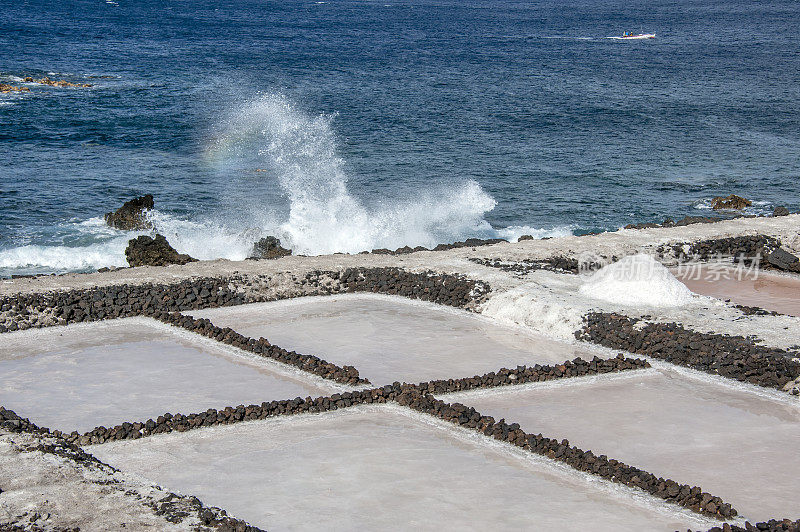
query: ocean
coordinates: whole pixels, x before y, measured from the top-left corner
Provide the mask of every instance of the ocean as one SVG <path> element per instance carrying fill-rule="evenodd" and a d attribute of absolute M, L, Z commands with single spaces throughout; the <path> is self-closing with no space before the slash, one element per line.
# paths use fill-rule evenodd
<path fill-rule="evenodd" d="M 106 227 L 102 215 L 141 194 L 155 195 L 154 226 L 180 251 L 202 259 L 243 259 L 261 236 L 274 235 L 298 254 L 316 254 L 435 244 L 472 237 L 513 239 L 524 233 L 539 237 L 617 229 L 629 223 L 710 214 L 710 198 L 735 192 L 754 201 L 747 214 L 765 214 L 780 204 L 798 210 L 800 155 L 800 3 L 793 0 L 697 0 L 455 1 L 73 0 L 65 1 L 5 0 L 0 11 L 0 82 L 29 87 L 31 92 L 0 94 L 0 275 L 81 271 L 125 264 L 124 247 L 135 234 Z M 91 88 L 51 87 L 23 81 L 43 77 L 92 84 Z M 656 32 L 655 40 L 629 41 L 609 39 L 626 31 Z"/>

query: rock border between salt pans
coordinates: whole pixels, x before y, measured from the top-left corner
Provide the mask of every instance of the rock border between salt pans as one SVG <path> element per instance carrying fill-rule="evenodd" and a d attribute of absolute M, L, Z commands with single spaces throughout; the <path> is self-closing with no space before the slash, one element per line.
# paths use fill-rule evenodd
<path fill-rule="evenodd" d="M 230 407 L 218 411 L 213 409 L 197 414 L 169 414 L 144 422 L 124 423 L 111 428 L 99 427 L 82 435 L 75 433 L 63 436 L 70 442 L 88 445 L 131 439 L 135 440 L 148 436 L 264 419 L 271 417 L 325 412 L 366 404 L 396 402 L 419 412 L 442 419 L 566 464 L 580 471 L 642 490 L 661 499 L 687 508 L 695 512 L 723 519 L 733 518 L 737 513 L 730 505 L 696 487 L 680 484 L 669 479 L 664 479 L 618 461 L 570 446 L 555 439 L 525 434 L 516 423 L 509 425 L 503 420 L 498 422 L 462 405 L 447 405 L 430 395 L 476 389 L 520 385 L 527 382 L 538 382 L 646 368 L 649 364 L 639 359 L 626 359 L 620 355 L 616 358 L 604 360 L 596 358 L 589 362 L 578 359 L 555 366 L 518 367 L 514 370 L 505 369 L 470 378 L 441 380 L 412 384 L 394 384 L 372 389 L 349 392 L 324 397 L 265 402 L 261 405 Z M 468 418 L 443 414 L 442 405 L 451 409 L 466 409 L 471 412 Z"/>

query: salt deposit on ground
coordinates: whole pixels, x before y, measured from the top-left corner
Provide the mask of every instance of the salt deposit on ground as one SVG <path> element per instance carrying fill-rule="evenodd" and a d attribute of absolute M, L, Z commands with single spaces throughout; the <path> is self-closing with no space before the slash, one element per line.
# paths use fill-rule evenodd
<path fill-rule="evenodd" d="M 340 365 L 354 365 L 362 375 L 377 385 L 398 381 L 413 382 L 435 379 L 473 376 L 506 367 L 562 362 L 579 356 L 589 360 L 596 354 L 606 357 L 611 354 L 607 351 L 558 342 L 515 328 L 499 325 L 491 320 L 463 311 L 398 297 L 358 294 L 321 297 L 194 311 L 192 315 L 209 318 L 217 326 L 230 327 L 242 334 L 256 338 L 263 336 L 276 345 L 302 353 L 313 354 Z"/>
<path fill-rule="evenodd" d="M 708 520 L 644 495 L 631 497 L 631 491 L 553 465 L 550 461 L 494 444 L 484 437 L 388 405 L 352 408 L 344 411 L 254 422 L 90 447 L 91 452 L 114 465 L 140 474 L 172 488 L 196 494 L 209 503 L 222 506 L 251 523 L 272 530 L 302 529 L 317 530 L 373 529 L 520 529 L 665 530 L 709 527 Z"/>
<path fill-rule="evenodd" d="M 789 316 L 746 316 L 739 310 L 717 299 L 702 296 L 693 298 L 685 305 L 659 308 L 643 305 L 629 305 L 594 299 L 580 292 L 584 276 L 558 274 L 546 271 L 536 271 L 514 288 L 492 294 L 487 302 L 480 309 L 483 315 L 491 317 L 502 323 L 520 325 L 536 332 L 564 341 L 574 341 L 574 332 L 583 326 L 583 317 L 590 311 L 616 312 L 635 317 L 646 316 L 648 320 L 659 322 L 676 322 L 696 331 L 756 337 L 766 345 L 784 348 L 800 345 L 800 318 Z"/>
<path fill-rule="evenodd" d="M 41 425 L 68 432 L 73 430 L 86 431 L 100 425 L 111 426 L 126 421 L 145 420 L 166 413 L 189 413 L 239 404 L 260 403 L 269 400 L 332 394 L 340 388 L 252 356 L 240 355 L 235 350 L 177 330 L 144 317 L 91 324 L 82 324 L 5 334 L 0 345 L 0 404 Z"/>
<path fill-rule="evenodd" d="M 49 453 L 33 449 L 43 443 L 52 444 L 47 438 L 42 439 L 28 434 L 11 434 L 0 431 L 0 484 L 2 491 L 0 498 L 0 525 L 11 522 L 24 523 L 29 526 L 26 530 L 65 530 L 108 531 L 112 530 L 141 531 L 147 530 L 184 531 L 196 530 L 200 520 L 189 515 L 182 523 L 169 523 L 164 516 L 158 516 L 148 505 L 164 499 L 170 494 L 155 486 L 134 479 L 122 472 L 112 472 L 109 468 L 90 463 L 80 463 Z"/>
<path fill-rule="evenodd" d="M 585 279 L 579 290 L 583 294 L 593 298 L 621 305 L 657 307 L 673 307 L 689 304 L 692 300 L 692 292 L 679 281 L 663 266 L 650 255 L 638 254 L 625 257 L 596 271 Z"/>
<path fill-rule="evenodd" d="M 473 406 L 483 414 L 519 423 L 524 431 L 570 439 L 571 444 L 618 459 L 656 474 L 699 486 L 727 501 L 753 522 L 776 516 L 798 518 L 800 464 L 794 455 L 800 437 L 800 407 L 793 400 L 752 393 L 746 386 L 721 384 L 724 379 L 706 378 L 689 371 L 679 373 L 664 369 L 568 381 L 542 386 L 534 384 L 517 387 L 446 395 L 440 398 Z"/>
<path fill-rule="evenodd" d="M 754 272 L 739 269 L 726 264 L 709 264 L 672 270 L 677 278 L 695 293 L 721 299 L 729 300 L 737 304 L 753 306 L 794 316 L 800 316 L 800 277 L 762 271 Z"/>

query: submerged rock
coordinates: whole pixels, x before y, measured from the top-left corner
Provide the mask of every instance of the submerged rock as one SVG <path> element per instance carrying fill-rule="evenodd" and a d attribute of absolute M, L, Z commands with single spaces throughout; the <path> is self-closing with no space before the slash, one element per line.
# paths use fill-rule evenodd
<path fill-rule="evenodd" d="M 282 247 L 280 240 L 272 236 L 268 236 L 257 241 L 254 245 L 249 258 L 254 259 L 274 259 L 293 254 L 291 250 Z"/>
<path fill-rule="evenodd" d="M 162 266 L 172 264 L 184 264 L 198 260 L 186 254 L 181 254 L 171 247 L 163 235 L 156 234 L 154 238 L 144 235 L 140 236 L 135 239 L 131 239 L 125 251 L 126 258 L 131 267 L 142 266 Z"/>
<path fill-rule="evenodd" d="M 152 228 L 151 224 L 146 220 L 146 211 L 154 209 L 154 200 L 151 194 L 146 195 L 129 201 L 114 212 L 105 214 L 105 220 L 108 225 L 115 228 L 125 230 L 146 230 Z"/>
<path fill-rule="evenodd" d="M 30 88 L 24 87 L 16 86 L 8 84 L 0 83 L 0 93 L 23 92 L 30 92 Z"/>
<path fill-rule="evenodd" d="M 51 86 L 62 87 L 76 87 L 85 88 L 92 87 L 92 84 L 84 83 L 72 83 L 65 80 L 53 80 L 48 77 L 37 79 L 31 77 L 27 77 L 23 80 L 28 83 L 34 83 Z"/>
<path fill-rule="evenodd" d="M 753 204 L 752 202 L 742 197 L 732 194 L 726 197 L 716 197 L 712 199 L 711 205 L 712 209 L 717 210 L 731 209 L 734 210 L 741 210 Z"/>

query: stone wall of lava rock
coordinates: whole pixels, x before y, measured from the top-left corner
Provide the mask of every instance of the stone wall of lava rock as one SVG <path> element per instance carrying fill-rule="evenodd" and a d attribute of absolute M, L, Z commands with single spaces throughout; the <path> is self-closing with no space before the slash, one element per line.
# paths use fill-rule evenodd
<path fill-rule="evenodd" d="M 238 348 L 263 357 L 272 359 L 298 368 L 321 377 L 345 384 L 353 385 L 370 384 L 368 380 L 360 378 L 358 370 L 352 366 L 339 366 L 312 355 L 301 354 L 272 345 L 266 338 L 253 339 L 245 336 L 229 328 L 222 328 L 215 326 L 207 319 L 198 319 L 178 313 L 156 312 L 150 316 L 163 322 Z"/>
<path fill-rule="evenodd" d="M 603 360 L 596 357 L 591 361 L 585 361 L 579 358 L 553 366 L 546 365 L 520 366 L 513 370 L 505 368 L 479 376 L 458 379 L 436 380 L 417 384 L 395 383 L 370 389 L 347 391 L 326 397 L 302 398 L 265 402 L 259 405 L 245 405 L 232 406 L 219 410 L 211 409 L 204 412 L 192 414 L 167 414 L 141 422 L 127 422 L 109 428 L 98 427 L 81 435 L 77 432 L 66 434 L 54 431 L 70 441 L 85 445 L 125 439 L 136 439 L 154 434 L 191 430 L 195 428 L 228 424 L 283 415 L 328 411 L 362 404 L 383 403 L 394 400 L 403 392 L 409 390 L 439 394 L 483 388 L 491 388 L 574 377 L 611 373 L 650 367 L 645 360 L 626 358 L 620 355 L 614 359 Z"/>
<path fill-rule="evenodd" d="M 25 329 L 151 314 L 165 311 L 169 312 L 229 306 L 301 296 L 356 292 L 367 292 L 402 296 L 466 309 L 489 291 L 488 285 L 462 276 L 429 272 L 410 272 L 399 268 L 384 267 L 380 268 L 349 268 L 342 271 L 313 271 L 300 278 L 292 276 L 292 286 L 283 287 L 281 292 L 268 295 L 259 293 L 259 285 L 268 283 L 270 277 L 260 276 L 253 278 L 240 276 L 221 278 L 210 277 L 190 279 L 171 284 L 123 284 L 75 290 L 7 296 L 0 298 L 0 333 Z"/>
<path fill-rule="evenodd" d="M 578 339 L 592 342 L 608 347 L 657 358 L 671 363 L 769 388 L 782 389 L 800 377 L 800 362 L 791 359 L 792 354 L 781 349 L 758 345 L 748 338 L 718 334 L 704 333 L 685 329 L 676 323 L 647 323 L 641 327 L 640 320 L 613 313 L 590 313 L 585 318 L 585 326 L 575 334 Z"/>

